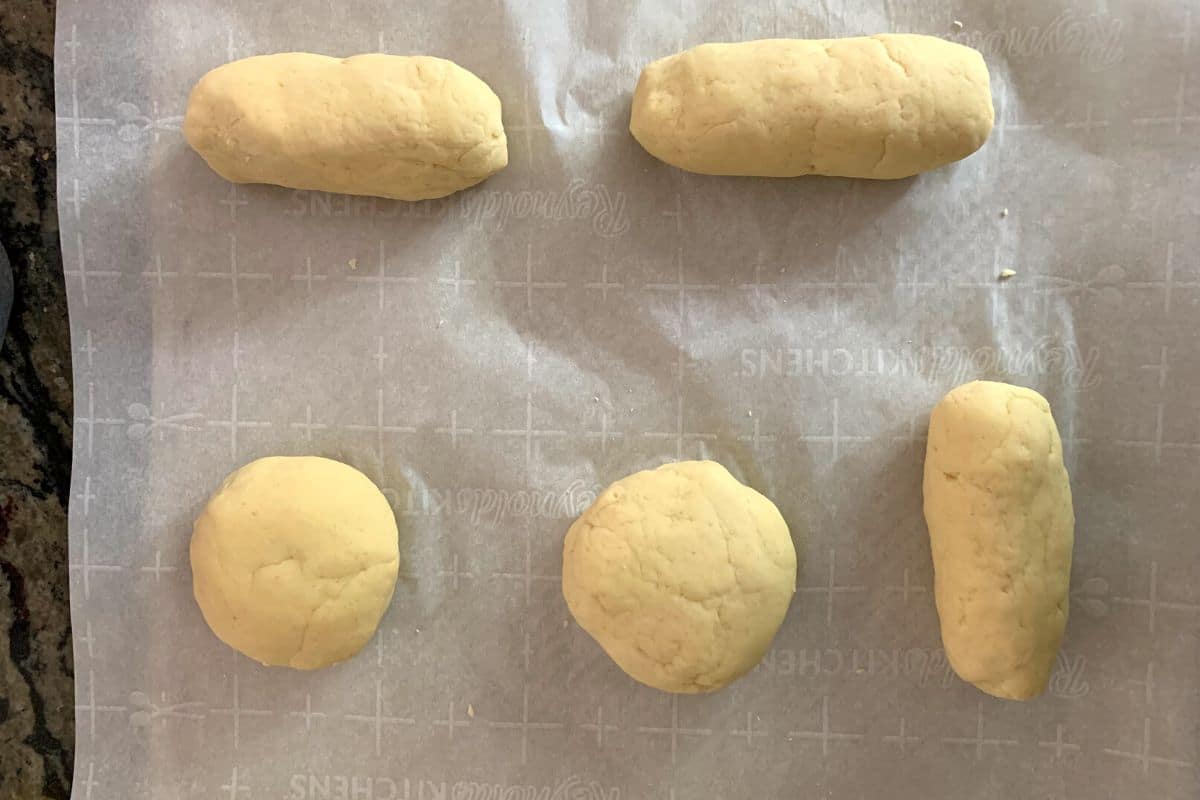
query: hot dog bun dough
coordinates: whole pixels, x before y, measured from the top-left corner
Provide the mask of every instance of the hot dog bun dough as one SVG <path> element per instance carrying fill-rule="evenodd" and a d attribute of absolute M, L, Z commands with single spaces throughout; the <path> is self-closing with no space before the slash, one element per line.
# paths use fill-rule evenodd
<path fill-rule="evenodd" d="M 563 558 L 563 593 L 574 618 L 627 674 L 644 684 L 670 692 L 696 693 L 717 690 L 751 670 L 762 658 L 783 620 L 795 588 L 797 560 L 789 530 L 775 506 L 764 496 L 738 482 L 723 466 L 706 460 L 668 464 L 655 470 L 639 472 L 614 483 L 572 524 L 565 538 Z"/>
<path fill-rule="evenodd" d="M 501 121 L 501 102 L 484 81 L 450 61 L 426 56 L 359 55 L 344 59 L 305 53 L 283 53 L 248 58 L 223 65 L 204 75 L 191 92 L 182 129 L 188 142 L 220 176 L 237 183 L 270 183 L 295 188 L 413 200 L 442 197 L 480 182 L 507 165 L 507 144 Z"/>
<path fill-rule="evenodd" d="M 894 179 L 910 176 L 966 157 L 984 144 L 994 120 L 987 66 L 977 50 L 927 35 L 885 35 L 824 40 L 773 39 L 733 44 L 705 44 L 652 63 L 641 74 L 632 101 L 631 133 L 651 155 L 682 169 L 704 174 L 790 177 L 814 174 L 862 178 Z"/>
<path fill-rule="evenodd" d="M 263 664 L 314 670 L 352 657 L 369 641 L 392 597 L 399 566 L 397 526 L 388 500 L 364 474 L 340 462 L 317 457 L 272 457 L 254 461 L 231 474 L 213 495 L 195 523 L 190 549 L 194 594 L 207 624 L 223 642 Z"/>
<path fill-rule="evenodd" d="M 1062 454 L 1060 437 L 1047 400 L 1033 390 L 997 382 L 975 381 L 947 393 L 931 414 L 924 473 L 924 511 L 930 534 L 935 576 L 935 597 L 945 652 L 957 675 L 989 694 L 1006 699 L 1029 699 L 1047 687 L 1067 621 L 1074 520 L 1071 492 Z"/>

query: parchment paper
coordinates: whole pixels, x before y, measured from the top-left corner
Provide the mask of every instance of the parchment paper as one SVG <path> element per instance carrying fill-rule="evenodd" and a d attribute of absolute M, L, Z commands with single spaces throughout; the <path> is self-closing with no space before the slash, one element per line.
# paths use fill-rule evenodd
<path fill-rule="evenodd" d="M 1118 797 L 1197 798 L 1200 583 L 1196 490 L 1200 434 L 1196 137 L 1200 132 L 1200 8 L 1193 2 L 880 2 L 740 4 L 729 2 L 242 2 L 78 3 L 59 3 L 58 82 L 60 207 L 75 356 L 76 418 L 70 543 L 77 699 L 76 797 L 396 798 Z M 991 68 L 998 124 L 986 147 L 965 162 L 904 182 L 726 179 L 688 175 L 650 159 L 626 133 L 629 94 L 644 63 L 701 41 L 849 35 L 882 31 L 929 32 L 981 47 Z M 776 502 L 804 547 L 799 592 L 772 651 L 755 673 L 713 696 L 675 698 L 632 683 L 570 619 L 558 585 L 564 529 L 605 484 L 637 469 L 695 456 L 716 459 Z M 1049 397 L 1063 433 L 1078 517 L 1071 622 L 1050 692 L 1026 705 L 990 699 L 954 677 L 940 648 L 919 487 L 927 412 L 947 389 L 978 376 L 1032 385 Z M 419 205 L 224 183 L 184 144 L 179 129 L 189 87 L 207 70 L 230 59 L 284 50 L 439 54 L 481 75 L 504 100 L 511 166 L 477 189 Z M 209 492 L 235 467 L 266 454 L 322 454 L 356 465 L 385 488 L 400 518 L 404 574 L 376 639 L 350 663 L 312 674 L 260 667 L 216 641 L 193 603 L 186 552 L 191 522 Z"/>

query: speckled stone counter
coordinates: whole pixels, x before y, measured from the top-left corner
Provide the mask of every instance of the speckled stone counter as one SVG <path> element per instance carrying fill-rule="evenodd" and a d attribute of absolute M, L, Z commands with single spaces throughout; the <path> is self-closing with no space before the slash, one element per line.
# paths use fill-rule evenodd
<path fill-rule="evenodd" d="M 0 4 L 0 237 L 12 264 L 16 289 L 12 315 L 0 352 L 0 673 L 0 797 L 69 797 L 74 738 L 72 646 L 68 600 L 67 511 L 71 457 L 72 404 L 69 329 L 59 246 L 55 191 L 55 121 L 52 65 L 55 5 L 54 0 L 6 0 Z"/>

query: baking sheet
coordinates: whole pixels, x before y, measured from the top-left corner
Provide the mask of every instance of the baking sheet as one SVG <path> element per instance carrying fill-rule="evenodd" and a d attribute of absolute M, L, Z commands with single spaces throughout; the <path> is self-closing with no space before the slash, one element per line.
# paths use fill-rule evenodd
<path fill-rule="evenodd" d="M 1089 2 L 602 3 L 172 2 L 60 3 L 57 51 L 60 213 L 75 357 L 76 417 L 70 540 L 77 704 L 76 797 L 468 798 L 919 797 L 1197 797 L 1200 582 L 1195 485 L 1200 442 L 1196 156 L 1200 119 L 1200 8 L 1195 3 Z M 991 68 L 998 126 L 984 149 L 963 163 L 903 182 L 727 179 L 687 175 L 650 159 L 626 133 L 629 97 L 642 64 L 700 41 L 882 32 L 928 32 L 981 47 Z M 671 459 L 713 457 L 776 502 L 794 531 L 808 535 L 798 594 L 772 651 L 753 674 L 713 696 L 676 698 L 633 684 L 570 619 L 558 586 L 561 539 L 570 520 L 612 479 Z M 1049 397 L 1062 429 L 1078 514 L 1071 620 L 1050 692 L 1027 705 L 990 699 L 953 677 L 940 648 L 919 490 L 926 413 L 952 385 L 978 376 L 1029 384 Z M 476 189 L 419 205 L 224 183 L 184 145 L 179 129 L 189 87 L 204 71 L 233 58 L 275 51 L 429 53 L 453 59 L 483 77 L 503 99 L 511 166 Z M 266 454 L 322 454 L 356 465 L 384 487 L 399 516 L 404 573 L 376 639 L 353 661 L 315 674 L 259 667 L 216 641 L 193 603 L 186 553 L 191 521 L 210 490 L 233 468 Z"/>

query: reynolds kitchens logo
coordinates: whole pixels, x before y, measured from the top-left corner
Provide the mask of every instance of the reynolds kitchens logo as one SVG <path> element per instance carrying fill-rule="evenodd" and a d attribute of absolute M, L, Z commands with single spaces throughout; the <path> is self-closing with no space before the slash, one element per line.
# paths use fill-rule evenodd
<path fill-rule="evenodd" d="M 837 675 L 912 679 L 918 686 L 948 688 L 959 682 L 943 649 L 914 648 L 788 649 L 771 649 L 756 668 L 757 671 L 786 676 L 812 677 Z M 1087 662 L 1082 654 L 1059 651 L 1047 689 L 1052 696 L 1069 699 L 1085 696 L 1091 691 L 1085 676 Z"/>
<path fill-rule="evenodd" d="M 874 378 L 915 377 L 947 379 L 959 384 L 977 375 L 1008 375 L 1016 377 L 1060 376 L 1063 386 L 1081 390 L 1096 388 L 1101 380 L 1097 367 L 1099 352 L 1095 346 L 1083 352 L 1075 344 L 1066 344 L 1045 336 L 1030 347 L 1015 344 L 1000 348 L 988 346 L 974 348 L 949 346 L 874 348 L 823 348 L 801 347 L 747 348 L 740 350 L 738 374 L 746 378 L 795 377 L 841 377 Z"/>
<path fill-rule="evenodd" d="M 550 222 L 587 221 L 596 235 L 608 238 L 621 236 L 631 229 L 626 193 L 610 191 L 605 184 L 591 184 L 577 177 L 562 190 L 490 190 L 481 188 L 440 199 L 413 203 L 407 203 L 366 196 L 341 195 L 302 190 L 293 191 L 285 215 L 301 217 L 361 217 L 465 220 L 475 229 L 496 232 L 501 231 L 513 220 L 537 220 Z"/>
<path fill-rule="evenodd" d="M 598 783 L 571 776 L 553 786 L 462 781 L 453 782 L 418 779 L 344 775 L 293 774 L 289 782 L 289 800 L 404 800 L 620 800 L 621 794 L 618 787 L 605 788 Z"/>
<path fill-rule="evenodd" d="M 603 184 L 589 184 L 577 177 L 569 183 L 565 191 L 558 192 L 541 190 L 499 191 L 482 190 L 463 194 L 459 215 L 469 220 L 474 227 L 485 230 L 502 231 L 510 220 L 536 219 L 548 221 L 587 220 L 596 234 L 608 238 L 622 235 L 631 229 L 625 193 L 611 191 Z"/>
<path fill-rule="evenodd" d="M 581 480 L 575 480 L 560 492 L 540 489 L 518 490 L 490 488 L 456 488 L 417 487 L 407 492 L 402 502 L 397 503 L 395 490 L 388 489 L 384 491 L 398 513 L 408 516 L 434 516 L 457 515 L 466 517 L 474 527 L 482 523 L 494 525 L 503 519 L 511 517 L 539 519 L 567 519 L 576 517 L 594 502 L 599 492 L 599 486 L 588 486 Z"/>
<path fill-rule="evenodd" d="M 952 40 L 973 47 L 987 55 L 1013 59 L 1053 56 L 1077 56 L 1082 66 L 1095 70 L 1110 68 L 1124 59 L 1122 39 L 1123 24 L 1121 20 L 1105 14 L 1094 14 L 1084 17 L 1078 16 L 1070 9 L 1066 9 L 1044 26 L 1017 27 L 987 31 L 965 30 L 949 36 Z"/>

